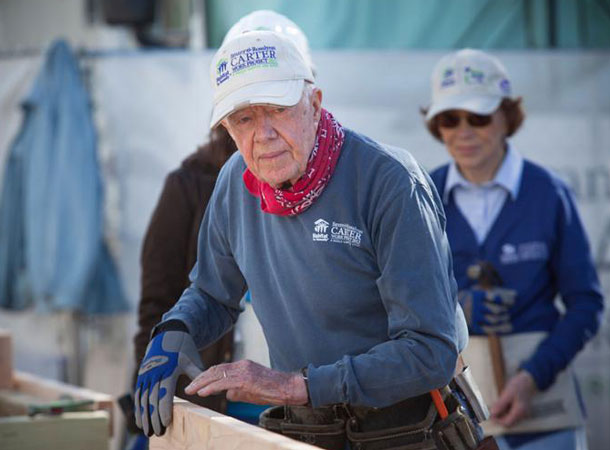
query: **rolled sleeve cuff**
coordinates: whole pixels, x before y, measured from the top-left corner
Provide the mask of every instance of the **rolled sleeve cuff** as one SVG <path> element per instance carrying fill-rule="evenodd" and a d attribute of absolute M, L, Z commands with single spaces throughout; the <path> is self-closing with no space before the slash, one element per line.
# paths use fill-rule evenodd
<path fill-rule="evenodd" d="M 200 333 L 197 333 L 197 327 L 193 326 L 192 321 L 192 317 L 188 313 L 172 310 L 171 310 L 163 316 L 163 320 L 160 324 L 170 321 L 178 321 L 182 322 L 185 326 L 187 330 L 186 330 L 191 336 L 198 347 L 201 345 L 199 341 L 201 340 Z"/>
<path fill-rule="evenodd" d="M 307 367 L 309 391 L 312 407 L 318 407 L 334 403 L 348 403 L 347 395 L 344 393 L 342 378 L 340 372 L 334 365 L 330 365 L 315 367 L 311 364 Z"/>

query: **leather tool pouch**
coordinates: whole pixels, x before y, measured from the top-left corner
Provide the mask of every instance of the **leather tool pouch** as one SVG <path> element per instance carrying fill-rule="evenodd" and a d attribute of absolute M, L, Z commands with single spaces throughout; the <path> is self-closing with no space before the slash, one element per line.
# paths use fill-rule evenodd
<path fill-rule="evenodd" d="M 319 408 L 278 406 L 267 409 L 260 415 L 260 425 L 264 428 L 307 443 L 330 450 L 344 450 L 348 439 L 353 450 L 496 450 L 495 441 L 490 442 L 482 441 L 479 446 L 477 426 L 465 412 L 458 399 L 447 387 L 441 390 L 450 415 L 441 420 L 429 394 L 408 399 L 384 408 L 378 408 L 338 405 Z"/>
<path fill-rule="evenodd" d="M 477 426 L 468 415 L 458 399 L 452 392 L 448 392 L 448 389 L 444 389 L 443 392 L 444 401 L 450 413 L 445 419 L 438 420 L 432 427 L 431 432 L 434 441 L 438 450 L 474 450 L 478 448 L 479 443 Z"/>
<path fill-rule="evenodd" d="M 291 406 L 293 407 L 276 406 L 266 410 L 260 415 L 259 423 L 262 427 L 299 441 L 305 442 L 329 450 L 344 450 L 346 443 L 345 420 L 339 418 L 335 406 L 318 408 Z"/>
<path fill-rule="evenodd" d="M 352 416 L 347 423 L 347 434 L 352 450 L 422 450 L 435 449 L 434 441 L 429 437 L 429 432 L 437 416 L 436 410 L 428 394 L 415 397 L 384 408 L 350 407 Z"/>
<path fill-rule="evenodd" d="M 432 428 L 432 436 L 438 450 L 475 450 L 478 445 L 478 441 L 476 437 L 474 428 L 470 420 L 459 409 L 444 419 L 434 424 Z"/>

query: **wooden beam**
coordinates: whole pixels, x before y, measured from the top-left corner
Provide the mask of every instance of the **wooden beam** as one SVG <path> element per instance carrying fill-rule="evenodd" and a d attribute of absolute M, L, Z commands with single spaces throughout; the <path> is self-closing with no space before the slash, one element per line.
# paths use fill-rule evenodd
<path fill-rule="evenodd" d="M 150 450 L 232 450 L 236 449 L 259 450 L 314 450 L 320 448 L 296 441 L 286 437 L 193 404 L 175 397 L 172 423 L 163 436 L 159 437 L 153 436 L 150 440 Z"/>
<path fill-rule="evenodd" d="M 0 329 L 0 389 L 10 388 L 12 385 L 13 370 L 12 365 L 12 338 L 11 334 L 8 330 Z"/>
<path fill-rule="evenodd" d="M 2 389 L 0 392 L 0 417 L 13 416 L 28 415 L 29 405 L 38 404 L 44 401 L 37 397 L 24 393 L 10 389 Z"/>
<path fill-rule="evenodd" d="M 112 407 L 112 398 L 110 395 L 97 392 L 89 389 L 71 385 L 54 380 L 44 378 L 28 373 L 19 371 L 15 371 L 14 378 L 14 389 L 36 396 L 42 399 L 52 400 L 56 400 L 62 396 L 69 396 L 75 399 L 84 400 L 92 400 L 103 409 Z"/>
<path fill-rule="evenodd" d="M 108 414 L 109 420 L 109 434 L 112 435 L 113 413 L 113 400 L 111 396 L 88 389 L 70 385 L 57 381 L 40 377 L 35 375 L 15 370 L 13 378 L 13 385 L 12 390 L 18 393 L 18 397 L 25 399 L 36 398 L 43 401 L 54 401 L 68 397 L 75 400 L 89 400 L 93 401 L 92 410 L 103 410 Z"/>
<path fill-rule="evenodd" d="M 35 375 L 19 371 L 15 371 L 14 376 L 14 389 L 27 394 L 47 400 L 56 400 L 62 397 L 68 396 L 77 400 L 92 400 L 95 406 L 94 409 L 100 409 L 107 410 L 112 420 L 113 398 L 107 394 L 101 393 L 85 388 L 70 385 L 57 381 L 40 377 Z"/>

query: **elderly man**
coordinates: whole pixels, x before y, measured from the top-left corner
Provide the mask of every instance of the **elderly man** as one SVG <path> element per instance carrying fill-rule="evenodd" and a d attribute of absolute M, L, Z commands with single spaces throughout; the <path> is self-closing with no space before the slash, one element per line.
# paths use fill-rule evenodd
<path fill-rule="evenodd" d="M 185 392 L 205 396 L 226 390 L 229 400 L 288 406 L 272 410 L 261 419 L 265 426 L 328 448 L 344 448 L 346 438 L 364 448 L 373 441 L 378 449 L 410 444 L 431 448 L 476 448 L 476 428 L 447 385 L 454 375 L 460 346 L 458 335 L 466 330 L 461 310 L 456 308 L 456 293 L 441 201 L 428 177 L 407 151 L 382 145 L 343 127 L 322 105 L 322 91 L 315 86 L 311 69 L 293 43 L 272 31 L 252 31 L 226 41 L 215 56 L 210 72 L 215 93 L 211 127 L 225 126 L 240 150 L 223 167 L 200 229 L 197 262 L 191 274 L 192 284 L 154 330 L 136 385 L 136 400 L 142 413 L 138 423 L 149 433 L 161 434 L 171 420 L 172 395 L 177 376 L 183 373 L 194 379 Z M 248 288 L 269 347 L 272 370 L 247 360 L 218 365 L 202 371 L 196 349 L 215 341 L 233 326 L 240 311 L 239 300 Z M 444 447 L 443 436 L 459 436 Z"/>

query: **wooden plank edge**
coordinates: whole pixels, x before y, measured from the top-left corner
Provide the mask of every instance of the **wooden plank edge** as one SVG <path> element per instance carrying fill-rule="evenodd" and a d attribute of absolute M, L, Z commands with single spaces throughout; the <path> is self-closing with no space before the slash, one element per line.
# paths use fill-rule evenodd
<path fill-rule="evenodd" d="M 10 450 L 58 448 L 69 450 L 107 450 L 109 446 L 109 439 L 106 433 L 109 417 L 107 411 L 99 410 L 98 411 L 76 412 L 69 412 L 57 415 L 39 415 L 34 417 L 24 416 L 13 416 L 0 418 L 0 441 L 3 450 Z"/>
<path fill-rule="evenodd" d="M 13 382 L 13 363 L 12 336 L 9 330 L 4 329 L 0 329 L 0 389 L 7 389 L 11 387 Z"/>
<path fill-rule="evenodd" d="M 14 371 L 13 384 L 13 389 L 50 401 L 56 400 L 63 396 L 67 395 L 77 400 L 93 400 L 93 409 L 107 411 L 109 419 L 109 435 L 113 436 L 113 430 L 114 402 L 112 396 L 89 389 L 71 385 L 58 381 L 40 377 L 36 375 L 20 371 Z"/>
<path fill-rule="evenodd" d="M 150 450 L 197 450 L 216 449 L 214 450 L 232 449 L 265 450 L 314 450 L 320 448 L 300 442 L 264 429 L 180 399 L 174 398 L 173 415 L 174 419 L 162 437 L 153 436 L 150 440 Z"/>

